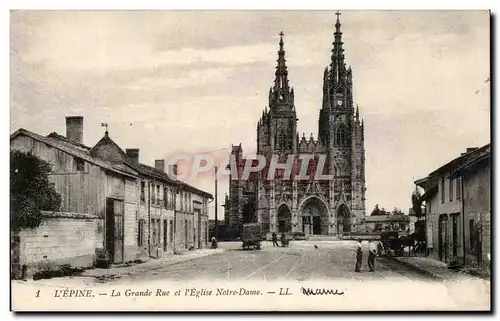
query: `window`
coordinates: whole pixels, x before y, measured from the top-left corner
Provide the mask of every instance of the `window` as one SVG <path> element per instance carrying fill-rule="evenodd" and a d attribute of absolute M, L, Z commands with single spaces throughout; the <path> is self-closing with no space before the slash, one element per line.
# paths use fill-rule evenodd
<path fill-rule="evenodd" d="M 454 180 L 451 178 L 449 178 L 449 200 L 450 202 L 453 201 L 453 194 L 454 196 L 453 189 L 453 184 Z"/>
<path fill-rule="evenodd" d="M 138 224 L 138 246 L 142 246 L 144 241 L 144 219 L 139 219 Z"/>
<path fill-rule="evenodd" d="M 342 146 L 346 145 L 347 141 L 346 132 L 345 127 L 341 125 L 337 130 L 335 134 L 335 142 L 337 146 Z"/>
<path fill-rule="evenodd" d="M 181 192 L 179 196 L 180 196 L 180 199 L 179 206 L 181 212 L 183 209 L 183 193 Z"/>
<path fill-rule="evenodd" d="M 170 242 L 173 242 L 174 238 L 173 226 L 174 228 L 173 220 L 170 220 L 169 225 L 169 234 Z"/>
<path fill-rule="evenodd" d="M 156 203 L 155 190 L 155 185 L 153 184 L 150 190 L 151 198 L 151 204 L 155 204 Z"/>
<path fill-rule="evenodd" d="M 459 200 L 461 199 L 461 177 L 457 177 L 456 182 L 456 199 Z"/>
<path fill-rule="evenodd" d="M 281 131 L 279 134 L 278 139 L 278 148 L 285 148 L 286 146 L 286 135 L 285 131 Z"/>
<path fill-rule="evenodd" d="M 157 243 L 160 244 L 161 242 L 161 222 L 158 218 L 158 220 L 156 220 L 157 230 Z"/>
<path fill-rule="evenodd" d="M 77 171 L 84 171 L 85 167 L 85 163 L 83 159 L 77 158 L 76 159 L 76 165 Z"/>
<path fill-rule="evenodd" d="M 141 181 L 141 191 L 140 198 L 143 203 L 145 200 L 145 182 L 143 181 Z"/>
<path fill-rule="evenodd" d="M 158 185 L 156 187 L 157 199 L 157 203 L 159 206 L 161 202 L 160 193 L 160 185 Z"/>
<path fill-rule="evenodd" d="M 164 202 L 164 207 L 167 208 L 168 206 L 168 191 L 166 187 L 165 186 L 163 190 Z"/>
<path fill-rule="evenodd" d="M 444 176 L 441 180 L 441 186 L 440 190 L 441 194 L 441 202 L 444 203 L 445 201 L 445 179 Z"/>

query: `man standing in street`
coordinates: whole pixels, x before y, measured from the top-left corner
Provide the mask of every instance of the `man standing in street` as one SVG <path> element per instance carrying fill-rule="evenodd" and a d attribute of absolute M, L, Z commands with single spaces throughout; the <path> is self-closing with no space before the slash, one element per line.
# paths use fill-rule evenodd
<path fill-rule="evenodd" d="M 375 258 L 377 254 L 378 244 L 380 242 L 376 242 L 373 241 L 369 242 L 369 249 L 368 262 L 368 266 L 370 270 L 370 272 L 374 272 L 375 268 L 374 266 L 375 262 Z"/>
<path fill-rule="evenodd" d="M 356 254 L 356 259 L 355 272 L 360 272 L 360 270 L 362 263 L 362 242 L 360 238 L 358 241 L 358 242 Z"/>
<path fill-rule="evenodd" d="M 277 247 L 275 246 L 279 247 L 279 245 L 277 241 L 277 235 L 274 231 L 272 234 L 272 237 L 273 247 Z"/>

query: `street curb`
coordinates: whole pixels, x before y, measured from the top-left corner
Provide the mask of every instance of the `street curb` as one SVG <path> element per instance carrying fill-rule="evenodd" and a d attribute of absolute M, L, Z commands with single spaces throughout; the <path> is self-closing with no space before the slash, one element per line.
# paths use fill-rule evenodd
<path fill-rule="evenodd" d="M 400 264 L 405 266 L 421 274 L 437 280 L 442 281 L 446 279 L 442 277 L 425 269 L 419 267 L 415 265 L 405 261 L 400 260 L 394 257 L 392 257 L 388 258 L 399 263 Z"/>
<path fill-rule="evenodd" d="M 131 266 L 132 267 L 138 266 L 138 269 L 132 269 L 125 271 L 113 273 L 104 273 L 100 275 L 85 275 L 85 272 L 78 276 L 81 277 L 96 278 L 105 277 L 111 277 L 119 275 L 130 275 L 133 273 L 138 273 L 146 271 L 153 271 L 158 270 L 164 267 L 171 266 L 185 262 L 187 262 L 198 258 L 210 256 L 222 253 L 226 251 L 226 249 L 221 249 L 221 251 L 216 252 L 201 256 L 196 256 L 183 260 L 179 260 L 175 262 L 166 262 L 156 265 L 149 267 L 151 268 L 145 267 L 140 267 L 140 265 L 151 261 L 147 261 L 137 265 Z M 156 259 L 150 259 L 153 260 L 158 260 Z"/>
<path fill-rule="evenodd" d="M 213 253 L 201 256 L 200 256 L 189 258 L 185 260 L 180 260 L 176 262 L 166 263 L 168 264 L 162 264 L 154 268 L 148 269 L 144 269 L 136 271 L 133 272 L 135 272 L 152 271 L 160 269 L 163 267 L 176 265 L 181 263 L 188 262 L 195 259 L 214 255 L 223 253 L 223 252 L 227 251 L 226 249 L 222 249 L 222 251 L 220 251 Z"/>

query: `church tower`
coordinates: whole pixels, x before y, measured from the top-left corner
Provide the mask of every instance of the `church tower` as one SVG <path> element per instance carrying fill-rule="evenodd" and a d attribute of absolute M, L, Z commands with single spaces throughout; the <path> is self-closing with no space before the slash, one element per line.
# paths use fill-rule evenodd
<path fill-rule="evenodd" d="M 268 96 L 269 109 L 265 108 L 257 126 L 258 153 L 269 154 L 290 154 L 296 152 L 297 136 L 296 138 L 297 122 L 296 112 L 294 102 L 294 90 L 289 84 L 285 55 L 283 36 L 284 35 L 281 31 L 280 36 L 278 56 L 274 82 L 273 86 L 269 90 L 269 98 Z"/>
<path fill-rule="evenodd" d="M 335 203 L 332 210 L 336 212 L 339 225 L 344 231 L 348 231 L 365 216 L 365 211 L 364 141 L 364 128 L 362 120 L 360 120 L 358 107 L 354 108 L 353 97 L 353 83 L 351 66 L 346 67 L 341 28 L 340 13 L 337 12 L 331 62 L 325 69 L 323 79 L 323 100 L 319 118 L 319 139 L 325 146 L 329 161 L 329 172 L 335 176 L 333 186 Z"/>
<path fill-rule="evenodd" d="M 228 227 L 237 231 L 242 224 L 250 221 L 260 223 L 263 233 L 303 233 L 309 236 L 341 236 L 357 230 L 357 224 L 361 222 L 365 215 L 365 174 L 364 127 L 359 115 L 359 110 L 353 101 L 353 79 L 351 67 L 346 67 L 342 36 L 340 15 L 337 11 L 331 60 L 323 73 L 323 99 L 319 114 L 317 139 L 311 134 L 308 140 L 304 133 L 299 141 L 297 130 L 297 118 L 294 100 L 294 90 L 289 83 L 284 47 L 283 32 L 280 33 L 277 63 L 273 83 L 268 92 L 268 106 L 265 107 L 257 124 L 257 152 L 267 160 L 273 160 L 284 165 L 292 153 L 295 157 L 293 166 L 301 165 L 301 161 L 296 161 L 298 155 L 309 157 L 312 163 L 308 163 L 309 178 L 283 178 L 277 172 L 283 173 L 283 169 L 277 170 L 273 180 L 266 176 L 271 167 L 266 167 L 246 180 L 231 180 L 228 202 Z M 254 163 L 254 159 L 243 158 L 241 145 L 233 146 L 232 153 L 236 158 L 239 171 L 248 162 Z M 334 179 L 319 179 L 311 172 L 320 161 L 326 160 L 323 174 L 332 175 Z"/>

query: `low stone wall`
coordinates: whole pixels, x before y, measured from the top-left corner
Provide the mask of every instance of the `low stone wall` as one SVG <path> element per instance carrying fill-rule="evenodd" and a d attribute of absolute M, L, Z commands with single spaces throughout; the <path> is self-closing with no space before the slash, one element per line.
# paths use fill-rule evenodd
<path fill-rule="evenodd" d="M 56 212 L 42 212 L 44 217 L 40 226 L 34 229 L 24 229 L 18 232 L 14 237 L 19 244 L 17 253 L 18 257 L 12 260 L 18 262 L 24 277 L 29 277 L 37 272 L 45 270 L 54 270 L 63 265 L 68 265 L 74 268 L 86 268 L 94 265 L 96 257 L 96 249 L 103 249 L 103 225 L 102 218 L 95 215 L 78 213 Z"/>

